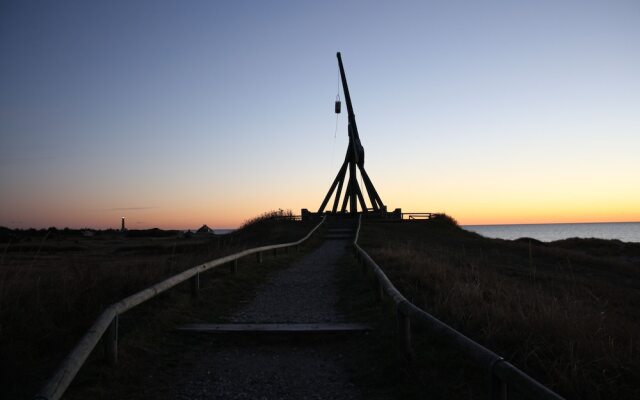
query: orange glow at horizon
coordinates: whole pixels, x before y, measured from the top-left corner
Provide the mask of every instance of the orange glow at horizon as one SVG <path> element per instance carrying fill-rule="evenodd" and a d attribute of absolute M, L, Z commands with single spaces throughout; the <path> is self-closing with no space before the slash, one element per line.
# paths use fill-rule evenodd
<path fill-rule="evenodd" d="M 100 195 L 71 190 L 57 192 L 46 188 L 45 195 L 29 194 L 17 195 L 0 203 L 0 224 L 12 228 L 46 228 L 52 226 L 60 228 L 120 228 L 120 218 L 124 215 L 128 229 L 143 229 L 156 227 L 164 229 L 196 229 L 204 224 L 212 228 L 236 228 L 249 219 L 268 211 L 283 209 L 298 214 L 303 207 L 315 212 L 331 182 L 334 171 L 301 170 L 290 170 L 286 179 L 272 178 L 247 182 L 233 181 L 223 189 L 213 186 L 206 188 L 184 184 L 166 192 L 162 186 L 152 185 L 141 188 L 130 187 L 128 197 Z M 631 181 L 632 173 L 622 174 L 614 179 L 602 179 L 594 185 L 594 179 L 567 179 L 559 174 L 546 173 L 524 179 L 502 173 L 491 179 L 478 180 L 455 171 L 449 173 L 446 179 L 429 181 L 429 171 L 409 177 L 397 168 L 390 172 L 375 158 L 368 171 L 389 211 L 399 207 L 404 212 L 445 212 L 463 225 L 610 222 L 629 222 L 640 221 L 640 188 L 625 183 Z M 426 181 L 429 185 L 416 185 L 415 181 Z M 480 171 L 480 175 L 491 176 L 490 171 Z M 113 207 L 122 204 L 141 207 Z M 41 198 L 48 198 L 44 206 Z M 288 182 L 300 182 L 292 186 Z"/>
<path fill-rule="evenodd" d="M 59 209 L 28 213 L 30 218 L 18 217 L 6 224 L 9 228 L 45 228 L 50 226 L 76 228 L 119 229 L 120 219 L 124 215 L 128 229 L 144 229 L 157 227 L 163 229 L 193 229 L 205 224 L 213 228 L 237 228 L 245 221 L 268 211 L 280 209 L 289 210 L 298 215 L 301 208 L 307 208 L 311 211 L 316 211 L 319 201 L 311 201 L 288 207 L 282 202 L 280 208 L 274 203 L 271 207 L 258 204 L 243 204 L 221 208 L 210 206 L 191 207 L 183 206 L 170 209 L 165 208 L 135 209 L 118 209 L 98 211 L 92 210 L 78 210 L 64 211 Z M 399 201 L 391 197 L 387 203 L 389 210 L 401 208 L 403 212 L 443 212 L 453 217 L 462 225 L 538 224 L 555 223 L 626 222 L 640 222 L 640 213 L 636 205 L 620 203 L 609 205 L 595 203 L 578 205 L 572 204 L 506 204 L 502 202 L 471 202 L 466 204 L 460 201 L 434 202 Z M 4 216 L 3 220 L 9 220 Z"/>

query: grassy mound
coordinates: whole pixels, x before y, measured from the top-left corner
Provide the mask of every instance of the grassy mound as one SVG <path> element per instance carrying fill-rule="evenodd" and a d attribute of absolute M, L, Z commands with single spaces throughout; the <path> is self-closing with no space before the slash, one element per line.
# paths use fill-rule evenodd
<path fill-rule="evenodd" d="M 84 237 L 81 231 L 63 230 L 0 230 L 0 236 L 6 239 L 0 245 L 0 398 L 17 398 L 33 395 L 38 388 L 39 380 L 46 377 L 73 346 L 102 310 L 108 305 L 184 270 L 204 262 L 248 248 L 297 240 L 310 231 L 310 225 L 284 218 L 261 218 L 253 220 L 238 231 L 228 235 L 212 235 L 178 236 L 178 232 L 153 230 L 150 234 L 121 235 L 118 231 L 95 231 L 91 237 Z"/>
<path fill-rule="evenodd" d="M 526 239 L 513 241 L 485 238 L 457 227 L 452 220 L 444 217 L 417 223 L 385 224 L 365 223 L 361 231 L 361 244 L 384 269 L 399 289 L 417 305 L 479 342 L 509 359 L 520 368 L 569 398 L 601 399 L 614 398 L 640 398 L 640 316 L 640 261 L 635 244 L 593 239 L 576 239 L 547 243 Z"/>

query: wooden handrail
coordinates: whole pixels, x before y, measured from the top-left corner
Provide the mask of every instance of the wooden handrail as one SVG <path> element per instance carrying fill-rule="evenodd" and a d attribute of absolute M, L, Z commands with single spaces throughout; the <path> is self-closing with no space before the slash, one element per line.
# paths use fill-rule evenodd
<path fill-rule="evenodd" d="M 113 343 L 106 343 L 107 356 L 110 360 L 117 361 L 117 335 L 118 315 L 123 313 L 173 287 L 191 278 L 197 278 L 199 274 L 215 267 L 229 263 L 252 254 L 258 254 L 260 260 L 263 252 L 283 248 L 297 246 L 309 239 L 312 235 L 325 221 L 325 216 L 304 238 L 294 242 L 265 246 L 249 249 L 224 257 L 212 260 L 203 264 L 193 267 L 123 299 L 107 307 L 99 316 L 72 350 L 66 357 L 50 379 L 34 398 L 41 400 L 55 400 L 60 399 L 102 337 Z"/>
<path fill-rule="evenodd" d="M 405 213 L 401 213 L 401 219 L 407 219 L 411 220 L 416 219 L 431 219 L 440 214 L 436 213 L 430 212 L 403 212 Z"/>
<path fill-rule="evenodd" d="M 411 353 L 411 326 L 420 327 L 448 340 L 455 344 L 474 360 L 490 375 L 490 398 L 505 400 L 509 398 L 509 386 L 516 388 L 519 394 L 531 399 L 556 400 L 562 400 L 563 398 L 490 350 L 474 341 L 415 305 L 405 298 L 384 273 L 382 269 L 358 244 L 362 217 L 360 215 L 353 244 L 359 263 L 370 268 L 376 278 L 377 284 L 395 305 L 399 338 L 403 351 Z"/>

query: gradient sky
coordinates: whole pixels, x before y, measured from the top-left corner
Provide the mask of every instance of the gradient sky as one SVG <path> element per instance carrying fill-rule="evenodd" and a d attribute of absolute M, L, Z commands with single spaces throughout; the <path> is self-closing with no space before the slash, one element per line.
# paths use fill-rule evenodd
<path fill-rule="evenodd" d="M 205 223 L 213 227 L 234 227 L 255 214 L 272 209 L 317 209 L 339 167 L 347 147 L 346 114 L 340 114 L 337 139 L 332 105 L 338 90 L 337 50 L 342 52 L 367 163 L 366 168 L 388 209 L 448 213 L 464 224 L 608 221 L 640 221 L 640 3 L 636 1 L 449 1 L 381 2 L 343 1 L 191 1 L 4 1 L 0 3 L 0 225 L 12 227 L 118 227 L 120 217 L 126 215 L 129 227 L 193 228 Z"/>

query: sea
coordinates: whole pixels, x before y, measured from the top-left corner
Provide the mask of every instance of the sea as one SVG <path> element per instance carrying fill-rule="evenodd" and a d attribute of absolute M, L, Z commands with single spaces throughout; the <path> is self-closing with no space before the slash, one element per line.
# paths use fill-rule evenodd
<path fill-rule="evenodd" d="M 508 239 L 512 240 L 524 237 L 531 238 L 546 242 L 576 237 L 585 238 L 616 239 L 627 242 L 640 242 L 640 222 L 624 222 L 620 223 L 565 223 L 543 224 L 524 224 L 502 225 L 470 225 L 462 226 L 464 229 L 478 233 L 486 237 L 495 238 Z"/>
<path fill-rule="evenodd" d="M 213 229 L 214 233 L 217 235 L 221 235 L 228 234 L 236 230 L 234 229 Z"/>
<path fill-rule="evenodd" d="M 462 226 L 464 229 L 478 233 L 486 237 L 506 239 L 512 240 L 524 237 L 531 238 L 547 242 L 552 241 L 575 237 L 584 238 L 616 239 L 627 242 L 640 242 L 640 222 L 623 222 L 619 223 L 565 223 L 543 224 L 520 224 L 498 225 L 468 225 Z M 236 229 L 214 229 L 215 234 L 221 235 L 233 232 Z"/>

